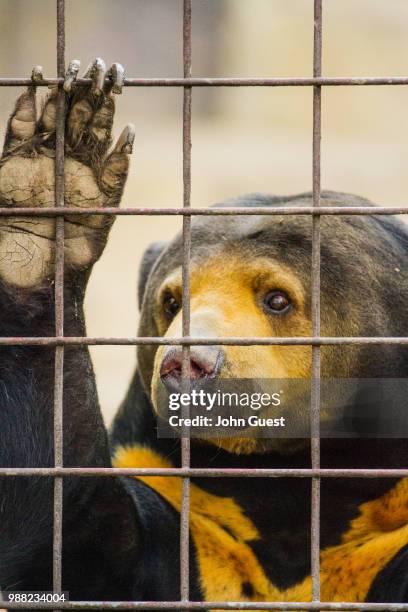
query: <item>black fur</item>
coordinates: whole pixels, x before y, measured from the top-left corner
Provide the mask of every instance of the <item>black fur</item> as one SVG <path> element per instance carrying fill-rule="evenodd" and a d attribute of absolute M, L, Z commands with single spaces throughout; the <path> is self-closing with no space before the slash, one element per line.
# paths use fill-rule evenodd
<path fill-rule="evenodd" d="M 67 478 L 64 482 L 64 569 L 64 588 L 70 592 L 72 598 L 112 598 L 131 597 L 133 577 L 138 545 L 137 520 L 133 502 L 118 480 L 105 479 Z M 42 347 L 2 347 L 0 367 L 0 467 L 45 467 L 53 465 L 53 408 L 54 350 Z M 52 590 L 52 531 L 53 481 L 48 478 L 19 478 L 0 478 L 0 585 L 3 590 Z M 110 459 L 106 433 L 98 405 L 94 377 L 88 351 L 83 348 L 68 348 L 65 352 L 64 381 L 64 465 L 69 466 L 110 466 Z M 52 288 L 27 297 L 27 301 L 16 300 L 14 294 L 3 288 L 0 293 L 2 317 L 1 336 L 26 335 L 53 336 L 54 305 Z M 70 335 L 85 334 L 82 314 L 76 315 L 73 309 L 75 301 L 82 298 L 68 276 L 66 296 L 66 333 Z"/>
<path fill-rule="evenodd" d="M 408 545 L 402 548 L 397 554 L 377 576 L 370 589 L 367 600 L 371 602 L 386 603 L 399 603 L 408 601 Z"/>

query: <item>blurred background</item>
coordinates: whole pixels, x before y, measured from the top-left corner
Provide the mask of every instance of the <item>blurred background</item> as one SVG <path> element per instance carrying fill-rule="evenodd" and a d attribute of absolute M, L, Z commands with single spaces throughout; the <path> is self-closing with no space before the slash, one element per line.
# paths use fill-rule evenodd
<path fill-rule="evenodd" d="M 193 90 L 192 206 L 201 207 L 237 194 L 258 191 L 285 194 L 311 190 L 312 88 L 280 88 L 202 88 Z M 383 205 L 408 203 L 408 88 L 400 87 L 335 87 L 323 89 L 322 188 L 358 193 Z M 239 77 L 308 76 L 312 74 L 313 30 L 313 0 L 193 0 L 193 76 L 234 76 Z M 67 59 L 80 58 L 84 70 L 91 59 L 100 55 L 107 62 L 122 62 L 129 77 L 182 77 L 182 0 L 66 0 Z M 165 88 L 127 88 L 118 100 L 115 132 L 117 136 L 128 121 L 136 124 L 136 140 L 130 175 L 122 206 L 182 206 L 182 90 Z M 331 0 L 323 3 L 323 75 L 328 76 L 399 76 L 408 74 L 408 3 L 404 0 Z M 138 266 L 144 250 L 151 241 L 171 238 L 181 227 L 181 219 L 165 218 L 118 218 L 102 259 L 94 268 L 86 300 L 88 334 L 94 336 L 135 336 L 138 320 L 136 297 Z M 55 0 L 0 0 L 0 75 L 28 77 L 34 65 L 43 64 L 46 76 L 55 76 Z M 123 397 L 135 366 L 134 347 L 93 347 L 92 352 L 103 411 L 108 425 Z M 2 87 L 0 99 L 0 124 L 2 132 L 19 89 Z"/>

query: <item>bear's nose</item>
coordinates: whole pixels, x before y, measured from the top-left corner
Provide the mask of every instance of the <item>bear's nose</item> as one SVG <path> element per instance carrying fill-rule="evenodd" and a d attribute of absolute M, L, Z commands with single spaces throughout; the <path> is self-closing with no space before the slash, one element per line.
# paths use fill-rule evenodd
<path fill-rule="evenodd" d="M 219 348 L 202 346 L 190 348 L 190 380 L 193 385 L 209 378 L 215 378 L 220 371 L 223 360 L 223 353 Z M 160 371 L 160 376 L 163 383 L 171 392 L 181 392 L 182 372 L 182 347 L 170 347 L 166 352 L 162 361 Z"/>

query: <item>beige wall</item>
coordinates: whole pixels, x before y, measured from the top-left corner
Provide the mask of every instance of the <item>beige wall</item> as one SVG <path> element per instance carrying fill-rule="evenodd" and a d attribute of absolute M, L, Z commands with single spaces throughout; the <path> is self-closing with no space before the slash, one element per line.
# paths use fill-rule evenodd
<path fill-rule="evenodd" d="M 310 88 L 286 88 L 278 89 L 199 89 L 193 93 L 193 206 L 202 206 L 229 196 L 252 191 L 287 193 L 311 189 L 311 149 L 312 101 Z M 385 204 L 407 203 L 408 88 L 372 88 L 327 88 L 323 94 L 322 181 L 325 188 L 355 192 Z M 310 76 L 312 69 L 313 0 L 194 0 L 194 25 L 193 73 L 198 76 Z M 172 76 L 181 74 L 181 0 L 67 0 L 67 58 L 78 57 L 85 63 L 98 54 L 108 61 L 122 61 L 129 76 Z M 323 69 L 325 76 L 408 74 L 408 3 L 404 0 L 324 0 L 324 34 Z M 182 93 L 178 90 L 140 89 L 127 89 L 118 103 L 117 133 L 128 120 L 136 123 L 136 146 L 123 205 L 166 206 L 180 205 L 182 197 L 181 120 Z M 180 226 L 180 219 L 143 218 L 118 218 L 102 261 L 95 266 L 86 301 L 89 335 L 134 335 L 137 327 L 136 290 L 137 267 L 142 253 L 150 241 L 169 238 Z M 0 72 L 5 76 L 30 74 L 32 64 L 44 64 L 47 75 L 55 71 L 54 0 L 0 0 Z M 108 421 L 122 399 L 135 362 L 133 347 L 99 347 L 92 350 L 103 409 Z M 0 114 L 3 127 L 16 91 L 1 90 Z"/>

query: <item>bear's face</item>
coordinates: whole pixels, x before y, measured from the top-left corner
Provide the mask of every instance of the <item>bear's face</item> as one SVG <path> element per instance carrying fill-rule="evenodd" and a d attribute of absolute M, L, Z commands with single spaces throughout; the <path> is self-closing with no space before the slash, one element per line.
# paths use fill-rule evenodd
<path fill-rule="evenodd" d="M 305 336 L 311 333 L 310 323 L 305 304 L 306 296 L 302 281 L 290 268 L 265 257 L 246 258 L 244 254 L 221 248 L 218 254 L 208 259 L 204 266 L 200 261 L 192 263 L 190 279 L 190 335 L 197 338 L 216 337 L 252 336 L 257 337 L 284 336 Z M 191 348 L 192 364 L 196 366 L 198 377 L 203 364 L 213 357 L 218 366 L 217 375 L 221 378 L 298 378 L 309 377 L 310 354 L 309 348 L 301 347 L 296 351 L 287 351 L 285 347 L 275 346 L 218 346 L 214 352 L 213 347 L 198 346 Z M 156 322 L 160 337 L 182 337 L 182 270 L 176 267 L 161 283 L 156 296 Z M 159 346 L 154 361 L 152 396 L 155 403 L 158 384 L 166 363 L 172 355 L 176 355 L 182 350 L 169 346 Z"/>
<path fill-rule="evenodd" d="M 311 335 L 311 217 L 244 217 L 197 218 L 193 220 L 190 275 L 190 335 L 197 338 L 232 337 L 299 337 Z M 389 243 L 394 240 L 393 231 L 368 218 L 322 218 L 321 279 L 321 334 L 328 336 L 394 335 L 391 331 L 398 285 L 402 280 L 401 275 L 394 281 L 396 270 L 401 270 L 401 257 L 407 258 L 396 241 L 391 252 Z M 300 379 L 311 378 L 311 346 L 217 346 L 192 346 L 190 352 L 190 375 L 193 383 L 203 384 L 208 379 Z M 183 334 L 182 283 L 182 240 L 179 235 L 161 254 L 148 279 L 143 302 L 140 335 L 180 338 Z M 181 392 L 182 346 L 140 346 L 139 365 L 145 386 L 150 391 L 153 407 L 159 414 L 168 398 L 168 391 Z M 351 346 L 335 346 L 322 348 L 322 376 L 337 378 L 379 376 L 378 347 Z M 283 450 L 288 441 L 229 438 L 217 440 L 218 445 L 236 452 L 259 452 L 273 448 Z M 299 443 L 293 440 L 289 446 L 297 447 Z"/>

